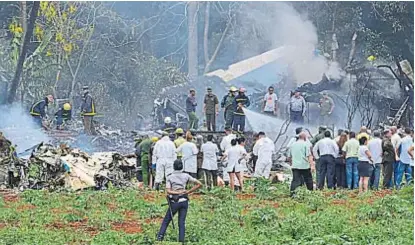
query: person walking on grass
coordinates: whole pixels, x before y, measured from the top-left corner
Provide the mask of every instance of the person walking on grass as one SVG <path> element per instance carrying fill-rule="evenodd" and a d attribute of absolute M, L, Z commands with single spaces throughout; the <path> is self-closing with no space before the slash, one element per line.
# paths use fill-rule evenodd
<path fill-rule="evenodd" d="M 157 235 L 157 241 L 163 241 L 166 231 L 175 214 L 178 213 L 178 218 L 179 234 L 178 241 L 184 244 L 185 236 L 185 224 L 188 208 L 188 203 L 189 199 L 188 195 L 200 188 L 202 185 L 202 183 L 188 174 L 183 172 L 183 164 L 181 159 L 175 160 L 173 165 L 174 171 L 171 175 L 167 176 L 166 185 L 167 198 L 169 203 L 169 207 L 163 220 L 159 231 Z M 186 187 L 189 182 L 194 184 L 191 189 L 187 191 Z"/>
<path fill-rule="evenodd" d="M 315 171 L 315 165 L 313 159 L 313 157 L 311 153 L 310 146 L 306 141 L 306 132 L 300 132 L 297 141 L 292 144 L 289 149 L 288 156 L 289 161 L 291 164 L 293 177 L 290 188 L 291 196 L 294 194 L 295 189 L 305 183 L 308 190 L 313 190 L 313 186 L 312 171 Z"/>
<path fill-rule="evenodd" d="M 358 172 L 360 177 L 359 182 L 359 193 L 368 191 L 368 187 L 369 181 L 370 178 L 374 168 L 373 165 L 374 161 L 373 161 L 371 153 L 367 147 L 368 139 L 364 136 L 359 139 L 359 146 L 358 161 L 359 159 L 358 168 Z"/>

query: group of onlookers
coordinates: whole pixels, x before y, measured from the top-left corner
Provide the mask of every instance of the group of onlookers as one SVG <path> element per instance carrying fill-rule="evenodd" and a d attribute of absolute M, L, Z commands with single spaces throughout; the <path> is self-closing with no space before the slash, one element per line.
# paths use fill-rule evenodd
<path fill-rule="evenodd" d="M 409 128 L 399 130 L 396 126 L 391 127 L 381 132 L 376 130 L 372 132 L 365 127 L 361 128 L 359 133 L 351 132 L 344 130 L 339 130 L 337 137 L 333 139 L 332 134 L 326 127 L 320 126 L 318 134 L 308 141 L 306 133 L 300 128 L 296 129 L 296 136 L 295 140 L 291 141 L 288 146 L 289 150 L 288 158 L 292 165 L 293 179 L 291 186 L 292 193 L 299 186 L 305 183 L 309 190 L 313 189 L 312 171 L 315 169 L 318 189 L 322 189 L 326 186 L 331 189 L 338 188 L 359 189 L 360 192 L 366 191 L 370 188 L 375 189 L 379 187 L 381 172 L 383 173 L 383 182 L 382 184 L 384 188 L 400 188 L 404 175 L 407 184 L 413 180 L 414 166 L 414 147 L 413 130 Z"/>

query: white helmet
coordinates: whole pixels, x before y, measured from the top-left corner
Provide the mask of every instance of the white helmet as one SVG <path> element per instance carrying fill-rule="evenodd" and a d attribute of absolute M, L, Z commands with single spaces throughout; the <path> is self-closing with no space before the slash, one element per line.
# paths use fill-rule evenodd
<path fill-rule="evenodd" d="M 170 121 L 172 121 L 170 117 L 166 117 L 164 120 L 165 123 L 168 124 L 172 122 Z"/>

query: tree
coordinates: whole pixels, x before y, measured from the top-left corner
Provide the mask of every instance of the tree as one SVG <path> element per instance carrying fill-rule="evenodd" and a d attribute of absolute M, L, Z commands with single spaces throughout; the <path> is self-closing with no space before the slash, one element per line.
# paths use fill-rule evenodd
<path fill-rule="evenodd" d="M 197 28 L 198 20 L 198 13 L 199 3 L 197 2 L 190 2 L 189 1 L 187 11 L 188 9 L 188 66 L 188 70 L 189 78 L 191 81 L 196 79 L 198 75 L 198 26 Z"/>
<path fill-rule="evenodd" d="M 22 50 L 19 56 L 15 74 L 13 79 L 11 83 L 11 88 L 9 93 L 7 102 L 11 104 L 13 102 L 16 95 L 16 92 L 20 82 L 21 74 L 23 70 L 23 65 L 28 48 L 29 43 L 32 36 L 39 7 L 40 3 L 35 1 L 33 4 L 30 16 L 28 22 L 28 27 L 25 35 L 24 36 L 24 41 L 22 45 Z"/>

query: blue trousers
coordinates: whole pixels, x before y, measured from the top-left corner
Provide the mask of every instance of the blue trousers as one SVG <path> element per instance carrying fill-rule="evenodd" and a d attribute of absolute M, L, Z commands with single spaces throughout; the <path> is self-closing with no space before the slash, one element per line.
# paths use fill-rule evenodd
<path fill-rule="evenodd" d="M 178 211 L 178 215 L 179 237 L 179 242 L 184 242 L 185 234 L 185 223 L 188 207 L 188 201 L 183 201 L 185 202 L 180 202 L 176 203 L 170 202 L 171 207 L 173 215 L 174 216 Z M 166 232 L 167 228 L 173 217 L 172 217 L 169 209 L 168 209 L 164 218 L 162 222 L 162 224 L 158 233 L 157 238 L 158 241 L 162 241 Z"/>
<path fill-rule="evenodd" d="M 304 122 L 304 118 L 302 114 L 302 111 L 290 111 L 290 118 L 291 122 L 301 124 L 305 123 Z"/>
<path fill-rule="evenodd" d="M 233 130 L 236 131 L 240 132 L 244 132 L 245 122 L 245 115 L 242 115 L 234 114 L 233 119 Z"/>
<path fill-rule="evenodd" d="M 376 163 L 371 176 L 370 181 L 370 187 L 373 189 L 378 189 L 380 180 L 381 167 L 381 163 Z"/>
<path fill-rule="evenodd" d="M 347 187 L 350 189 L 356 189 L 358 188 L 359 178 L 357 166 L 358 164 L 358 158 L 356 157 L 350 157 L 346 159 L 346 177 Z"/>
<path fill-rule="evenodd" d="M 395 186 L 398 190 L 399 189 L 404 176 L 405 174 L 406 184 L 407 184 L 411 182 L 412 180 L 412 169 L 410 165 L 411 164 L 402 163 L 400 160 L 397 165 L 396 171 Z"/>

